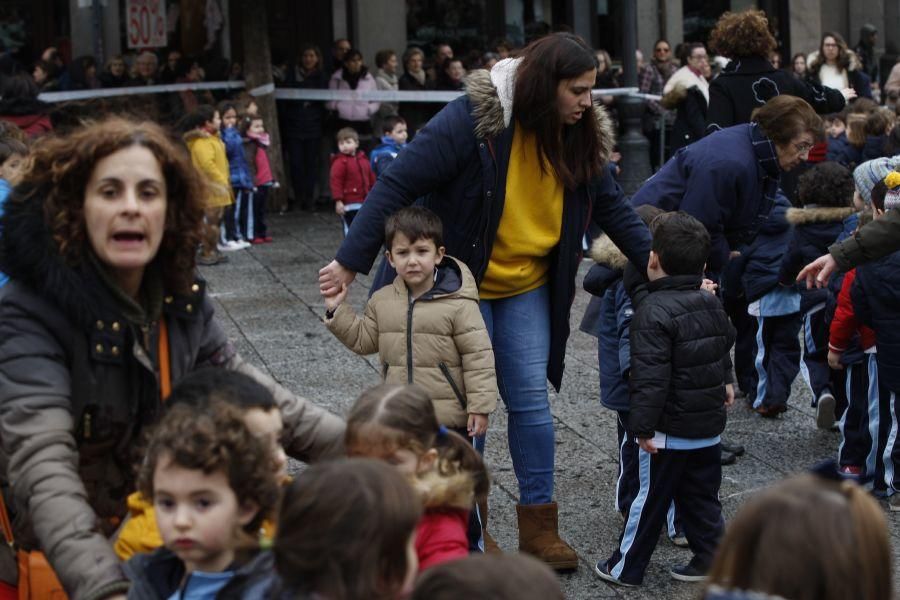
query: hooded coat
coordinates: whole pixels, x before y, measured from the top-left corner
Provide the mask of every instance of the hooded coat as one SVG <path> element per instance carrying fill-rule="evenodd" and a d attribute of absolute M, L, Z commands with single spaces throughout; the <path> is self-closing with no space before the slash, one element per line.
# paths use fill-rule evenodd
<path fill-rule="evenodd" d="M 354 272 L 368 273 L 384 242 L 384 223 L 388 215 L 424 196 L 423 204 L 442 218 L 446 251 L 467 265 L 479 284 L 488 265 L 504 205 L 507 172 L 515 126 L 513 101 L 517 60 L 507 59 L 496 64 L 491 71 L 477 70 L 468 76 L 466 93 L 446 106 L 419 132 L 376 183 L 337 254 L 337 262 Z M 582 255 L 582 239 L 589 223 L 593 222 L 605 231 L 633 262 L 645 270 L 650 248 L 649 231 L 624 198 L 624 194 L 607 169 L 596 179 L 564 192 L 563 218 L 559 243 L 550 256 L 551 343 L 547 374 L 549 380 L 558 391 L 561 384 L 571 304 L 575 293 L 575 279 Z M 605 110 L 595 105 L 593 114 L 601 130 L 602 156 L 607 160 L 614 146 L 614 127 Z M 386 284 L 387 280 L 376 282 L 375 287 Z"/>
<path fill-rule="evenodd" d="M 855 279 L 851 288 L 851 299 L 857 319 L 862 323 L 875 331 L 879 383 L 895 394 L 900 393 L 900 252 L 896 252 L 879 260 L 857 267 Z"/>
<path fill-rule="evenodd" d="M 376 178 L 369 161 L 363 151 L 356 151 L 352 156 L 340 152 L 332 155 L 330 173 L 330 186 L 332 198 L 335 202 L 339 201 L 347 204 L 364 202 L 367 195 L 374 185 Z"/>
<path fill-rule="evenodd" d="M 196 129 L 185 133 L 183 137 L 191 156 L 192 163 L 206 178 L 210 194 L 206 201 L 206 206 L 211 208 L 227 206 L 233 203 L 232 192 L 229 176 L 229 165 L 224 145 L 221 139 L 216 135 L 202 133 Z"/>
<path fill-rule="evenodd" d="M 357 316 L 346 302 L 340 305 L 326 325 L 339 340 L 355 353 L 365 355 L 378 352 L 385 383 L 415 383 L 426 390 L 434 405 L 439 423 L 448 427 L 465 428 L 469 414 L 490 414 L 495 410 L 498 393 L 492 347 L 478 304 L 478 293 L 473 276 L 463 263 L 446 256 L 437 270 L 437 278 L 432 289 L 413 301 L 404 280 L 398 276 L 391 285 L 378 290 L 368 301 L 363 317 Z"/>
<path fill-rule="evenodd" d="M 844 230 L 844 219 L 854 212 L 853 207 L 823 207 L 811 205 L 806 207 L 789 209 L 786 214 L 787 221 L 794 226 L 793 235 L 783 259 L 779 277 L 781 284 L 787 286 L 795 286 L 797 276 L 802 268 L 827 252 L 827 248 L 836 241 Z M 799 286 L 801 298 L 801 311 L 805 313 L 820 304 L 828 302 L 830 294 L 828 288 L 816 288 L 808 289 L 804 283 Z"/>
<path fill-rule="evenodd" d="M 134 468 L 140 459 L 139 440 L 161 411 L 157 350 L 160 320 L 165 320 L 169 338 L 171 384 L 176 385 L 186 374 L 205 366 L 237 370 L 259 381 L 273 393 L 285 423 L 286 452 L 303 460 L 342 454 L 344 426 L 340 418 L 290 393 L 239 356 L 214 317 L 213 304 L 199 279 L 185 296 L 166 291 L 155 263 L 145 272 L 146 310 L 125 298 L 94 258 L 74 267 L 63 261 L 44 219 L 42 201 L 22 201 L 13 193 L 0 224 L 4 233 L 0 250 L 0 269 L 12 277 L 0 296 L 0 474 L 19 547 L 43 550 L 70 597 L 89 600 L 102 598 L 127 587 L 121 566 L 108 539 L 127 512 L 126 496 L 135 489 Z M 15 573 L 0 572 L 0 579 L 14 581 Z"/>
<path fill-rule="evenodd" d="M 474 484 L 471 476 L 466 473 L 441 474 L 434 472 L 414 481 L 414 486 L 421 496 L 425 511 L 417 527 L 415 545 L 420 572 L 432 566 L 453 560 L 465 559 L 470 553 L 467 533 L 469 514 L 474 502 Z"/>

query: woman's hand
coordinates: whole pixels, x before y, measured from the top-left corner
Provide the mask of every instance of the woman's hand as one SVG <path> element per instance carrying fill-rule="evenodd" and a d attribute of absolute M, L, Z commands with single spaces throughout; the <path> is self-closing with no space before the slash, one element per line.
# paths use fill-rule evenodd
<path fill-rule="evenodd" d="M 840 90 L 845 99 L 846 103 L 854 99 L 857 97 L 857 92 L 852 88 L 845 88 Z"/>
<path fill-rule="evenodd" d="M 355 272 L 344 267 L 336 260 L 334 260 L 319 271 L 319 281 L 320 291 L 323 296 L 328 297 L 334 296 L 338 294 L 352 283 L 356 276 Z"/>
<path fill-rule="evenodd" d="M 335 211 L 337 215 L 343 216 L 344 215 L 346 211 L 344 203 L 341 201 L 336 201 L 335 204 Z"/>
<path fill-rule="evenodd" d="M 822 288 L 826 285 L 831 275 L 838 270 L 838 266 L 834 258 L 830 254 L 826 254 L 807 265 L 801 270 L 797 277 L 797 281 L 806 280 L 807 289 L 811 289 L 814 287 Z"/>
<path fill-rule="evenodd" d="M 700 289 L 710 293 L 715 294 L 715 293 L 719 285 L 712 280 L 704 277 L 700 286 Z"/>

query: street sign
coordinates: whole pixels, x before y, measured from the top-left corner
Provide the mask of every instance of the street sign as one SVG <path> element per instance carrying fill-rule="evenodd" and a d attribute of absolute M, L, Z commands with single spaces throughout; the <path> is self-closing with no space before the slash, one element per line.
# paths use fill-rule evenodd
<path fill-rule="evenodd" d="M 126 0 L 127 30 L 127 39 L 128 47 L 133 49 L 155 47 L 163 47 L 167 45 L 167 25 L 165 4 L 164 0 Z"/>

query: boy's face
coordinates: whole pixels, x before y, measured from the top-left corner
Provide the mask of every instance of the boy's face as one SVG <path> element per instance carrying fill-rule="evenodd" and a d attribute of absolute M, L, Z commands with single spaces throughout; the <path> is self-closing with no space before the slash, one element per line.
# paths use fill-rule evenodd
<path fill-rule="evenodd" d="M 433 281 L 435 267 L 439 264 L 444 255 L 444 247 L 437 248 L 433 240 L 422 238 L 411 242 L 403 233 L 398 232 L 393 239 L 390 251 L 388 253 L 388 260 L 409 288 L 414 292 L 426 286 Z"/>
<path fill-rule="evenodd" d="M 222 572 L 234 561 L 235 530 L 246 525 L 256 516 L 257 507 L 250 503 L 240 504 L 230 485 L 225 472 L 221 470 L 208 474 L 198 469 L 189 469 L 173 463 L 171 454 L 162 454 L 157 465 L 153 478 L 154 492 L 153 503 L 158 526 L 164 545 L 184 563 L 187 571 Z"/>
<path fill-rule="evenodd" d="M 829 124 L 827 129 L 830 136 L 835 138 L 839 136 L 844 133 L 846 128 L 844 123 L 837 119 L 833 119 Z"/>
<path fill-rule="evenodd" d="M 23 155 L 16 153 L 12 153 L 0 166 L 0 178 L 12 183 L 17 182 L 24 166 L 25 157 Z"/>
<path fill-rule="evenodd" d="M 266 447 L 270 449 L 272 460 L 273 469 L 279 482 L 284 481 L 287 477 L 287 458 L 282 445 L 283 423 L 280 411 L 276 407 L 265 411 L 261 408 L 251 408 L 245 411 L 243 419 L 248 430 L 256 437 L 263 441 Z"/>
<path fill-rule="evenodd" d="M 343 154 L 352 156 L 354 155 L 359 145 L 358 141 L 353 138 L 345 138 L 338 141 L 338 145 L 339 151 Z"/>
<path fill-rule="evenodd" d="M 225 128 L 230 128 L 235 126 L 237 121 L 237 112 L 233 109 L 228 109 L 222 116 L 222 123 Z"/>
<path fill-rule="evenodd" d="M 265 133 L 264 123 L 262 119 L 253 119 L 248 128 L 248 132 L 254 135 L 261 135 Z"/>
<path fill-rule="evenodd" d="M 388 134 L 391 139 L 398 144 L 403 144 L 407 142 L 408 136 L 408 129 L 405 123 L 400 122 L 396 124 L 389 134 Z"/>

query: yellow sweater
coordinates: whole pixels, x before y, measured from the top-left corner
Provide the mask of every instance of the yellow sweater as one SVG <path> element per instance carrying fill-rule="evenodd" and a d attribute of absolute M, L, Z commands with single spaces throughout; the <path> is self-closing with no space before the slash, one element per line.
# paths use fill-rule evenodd
<path fill-rule="evenodd" d="M 493 299 L 515 296 L 538 288 L 547 281 L 550 266 L 548 255 L 559 243 L 562 224 L 564 188 L 550 165 L 545 163 L 545 173 L 541 171 L 534 134 L 517 124 L 513 139 L 507 175 L 504 207 L 486 272 L 479 289 L 480 298 Z"/>
<path fill-rule="evenodd" d="M 230 184 L 229 166 L 224 145 L 218 135 L 205 134 L 197 130 L 191 130 L 183 136 L 190 153 L 193 164 L 205 177 L 209 186 L 209 194 L 206 200 L 206 207 L 210 208 L 223 207 L 233 204 L 232 192 Z"/>

